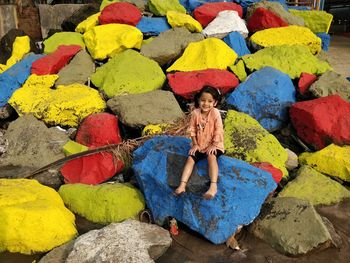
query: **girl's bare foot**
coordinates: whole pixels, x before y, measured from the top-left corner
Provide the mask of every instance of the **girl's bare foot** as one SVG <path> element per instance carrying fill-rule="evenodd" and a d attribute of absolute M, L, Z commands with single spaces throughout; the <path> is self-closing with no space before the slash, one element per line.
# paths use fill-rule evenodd
<path fill-rule="evenodd" d="M 214 198 L 217 192 L 217 182 L 211 182 L 210 185 L 210 187 L 207 192 L 203 195 L 204 199 L 209 200 Z"/>
<path fill-rule="evenodd" d="M 182 194 L 186 192 L 186 188 L 185 190 L 187 182 L 188 181 L 181 181 L 179 187 L 174 191 L 174 195 L 176 195 L 177 196 Z"/>

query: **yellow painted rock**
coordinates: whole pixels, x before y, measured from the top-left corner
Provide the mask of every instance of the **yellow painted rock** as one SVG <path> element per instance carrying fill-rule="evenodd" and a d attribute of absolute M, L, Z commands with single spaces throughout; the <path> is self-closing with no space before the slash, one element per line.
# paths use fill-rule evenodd
<path fill-rule="evenodd" d="M 341 184 L 318 172 L 309 166 L 304 165 L 298 171 L 297 177 L 292 181 L 288 183 L 280 193 L 278 197 L 295 197 L 299 199 L 307 200 L 314 205 L 331 205 L 339 202 L 346 198 L 350 198 L 350 191 L 343 186 Z M 315 192 L 315 187 L 318 189 Z"/>
<path fill-rule="evenodd" d="M 179 0 L 148 0 L 148 7 L 149 11 L 158 16 L 165 16 L 168 11 L 175 11 L 181 13 L 186 13 L 186 9 L 180 4 Z"/>
<path fill-rule="evenodd" d="M 167 20 L 169 24 L 170 24 L 172 28 L 177 27 L 185 27 L 191 32 L 200 32 L 202 31 L 202 27 L 200 23 L 189 15 L 181 13 L 174 11 L 168 11 L 166 14 Z"/>
<path fill-rule="evenodd" d="M 146 125 L 142 131 L 142 136 L 151 135 L 155 135 L 162 134 L 164 131 L 168 126 L 168 124 L 158 124 L 156 125 L 152 124 L 148 124 L 150 125 Z"/>
<path fill-rule="evenodd" d="M 102 12 L 99 12 L 95 14 L 90 16 L 86 19 L 78 24 L 76 28 L 75 27 L 75 31 L 82 34 L 91 29 L 99 24 L 99 20 L 98 19 L 101 13 Z"/>
<path fill-rule="evenodd" d="M 288 154 L 275 137 L 267 131 L 254 119 L 247 114 L 238 112 L 233 110 L 229 110 L 225 119 L 224 126 L 224 140 L 226 155 L 249 162 L 267 162 L 271 164 L 282 171 L 284 177 L 288 176 L 288 173 L 285 167 L 285 164 L 288 158 Z"/>
<path fill-rule="evenodd" d="M 89 52 L 94 59 L 102 60 L 108 57 L 112 57 L 116 54 L 126 49 L 136 48 L 140 49 L 142 43 L 143 37 L 142 32 L 138 29 L 136 27 L 124 24 L 107 24 L 94 27 L 88 31 L 84 35 L 84 39 Z"/>
<path fill-rule="evenodd" d="M 267 47 L 285 45 L 303 45 L 309 48 L 312 54 L 318 54 L 321 50 L 321 39 L 314 34 L 311 30 L 305 27 L 292 25 L 294 26 L 274 28 L 267 29 L 259 31 L 253 34 L 250 39 L 253 43 L 257 44 L 263 47 Z"/>
<path fill-rule="evenodd" d="M 24 56 L 25 55 L 30 52 L 30 38 L 27 36 L 22 36 L 20 37 L 16 37 L 16 38 L 13 44 L 12 53 L 11 57 L 7 60 L 6 65 L 1 65 L 0 63 L 0 73 L 1 73 L 9 68 L 22 59 Z"/>
<path fill-rule="evenodd" d="M 104 101 L 100 96 L 97 90 L 81 84 L 74 84 L 66 86 L 60 85 L 55 89 L 51 89 L 55 81 L 59 77 L 56 75 L 42 75 L 44 76 L 31 75 L 20 89 L 16 90 L 10 99 L 9 104 L 15 108 L 19 115 L 31 113 L 37 118 L 42 120 L 48 124 L 53 125 L 71 126 L 74 127 L 78 126 L 81 120 L 93 113 L 101 112 L 105 109 L 106 105 Z"/>
<path fill-rule="evenodd" d="M 40 184 L 36 180 L 18 179 L 0 179 L 0 252 L 6 251 L 17 252 L 24 254 L 32 254 L 38 252 L 46 252 L 73 239 L 77 234 L 75 227 L 75 217 L 64 205 L 62 200 L 56 191 Z"/>
<path fill-rule="evenodd" d="M 298 17 L 299 17 L 303 18 L 305 22 L 305 26 L 309 28 L 312 32 L 317 33 L 328 33 L 331 23 L 333 19 L 333 15 L 324 11 L 319 11 L 315 10 L 311 11 L 305 10 L 306 11 L 296 10 L 290 9 L 289 12 Z"/>
<path fill-rule="evenodd" d="M 67 156 L 78 153 L 86 151 L 89 149 L 87 146 L 83 145 L 71 140 L 69 140 L 63 147 L 63 151 L 66 156 Z"/>
<path fill-rule="evenodd" d="M 84 217 L 93 222 L 105 224 L 122 221 L 131 218 L 137 218 L 139 212 L 145 208 L 145 203 L 144 198 L 140 191 L 130 185 L 126 184 L 115 183 L 113 184 L 89 185 L 83 184 L 72 184 L 60 186 L 59 193 L 67 206 L 74 212 Z"/>
<path fill-rule="evenodd" d="M 350 146 L 339 146 L 332 144 L 314 153 L 304 153 L 299 156 L 299 163 L 304 164 L 311 166 L 319 172 L 335 177 L 337 177 L 345 181 L 350 182 Z"/>
<path fill-rule="evenodd" d="M 219 39 L 215 38 L 209 38 L 204 40 L 196 42 L 190 43 L 185 50 L 183 54 L 172 66 L 167 69 L 167 72 L 176 71 L 189 71 L 202 70 L 211 68 L 216 69 L 225 69 L 234 63 L 238 56 L 225 42 Z"/>
<path fill-rule="evenodd" d="M 233 73 L 237 76 L 240 81 L 241 82 L 245 81 L 246 77 L 247 79 L 247 74 L 245 68 L 245 66 L 243 60 L 239 60 L 235 65 L 229 66 L 229 67 Z"/>
<path fill-rule="evenodd" d="M 82 47 L 82 49 L 85 49 L 85 45 L 84 42 L 83 37 L 80 33 L 74 32 L 58 32 L 53 35 L 47 39 L 43 41 L 44 47 L 45 45 L 44 52 L 45 54 L 49 54 L 53 52 L 61 45 L 78 45 Z"/>

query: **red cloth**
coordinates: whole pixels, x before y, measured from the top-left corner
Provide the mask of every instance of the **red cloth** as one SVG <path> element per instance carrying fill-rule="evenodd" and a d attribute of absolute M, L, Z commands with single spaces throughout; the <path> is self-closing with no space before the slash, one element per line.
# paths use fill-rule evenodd
<path fill-rule="evenodd" d="M 254 12 L 249 19 L 247 25 L 249 32 L 254 32 L 270 28 L 283 27 L 289 25 L 285 21 L 274 13 L 265 8 L 259 7 Z"/>
<path fill-rule="evenodd" d="M 278 183 L 281 181 L 283 174 L 281 170 L 277 168 L 275 168 L 272 164 L 265 162 L 255 162 L 257 163 L 252 163 L 252 165 L 262 170 L 269 172 L 272 176 L 275 182 Z"/>
<path fill-rule="evenodd" d="M 133 25 L 131 26 L 136 26 L 141 19 L 142 15 L 140 11 L 137 7 L 130 3 L 124 2 L 117 2 L 109 5 L 105 7 L 102 11 L 100 16 L 99 17 L 99 22 L 101 25 L 106 24 L 115 23 Z"/>

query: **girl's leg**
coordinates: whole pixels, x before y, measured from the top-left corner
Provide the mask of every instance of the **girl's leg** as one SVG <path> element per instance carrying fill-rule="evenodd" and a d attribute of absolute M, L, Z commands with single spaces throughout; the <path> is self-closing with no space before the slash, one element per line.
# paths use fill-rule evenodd
<path fill-rule="evenodd" d="M 211 180 L 210 186 L 208 190 L 204 195 L 204 198 L 207 199 L 211 199 L 216 195 L 217 191 L 218 170 L 218 168 L 217 157 L 213 154 L 209 154 L 207 160 L 208 160 L 209 172 L 210 182 Z"/>
<path fill-rule="evenodd" d="M 179 187 L 174 191 L 175 196 L 176 195 L 179 195 L 185 192 L 185 188 L 189 178 L 191 175 L 195 162 L 192 157 L 189 156 L 187 160 L 183 170 Z"/>

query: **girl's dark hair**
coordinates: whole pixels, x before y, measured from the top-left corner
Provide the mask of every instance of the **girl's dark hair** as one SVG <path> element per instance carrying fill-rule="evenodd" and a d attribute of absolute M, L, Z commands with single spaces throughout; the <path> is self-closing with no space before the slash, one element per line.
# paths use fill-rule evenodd
<path fill-rule="evenodd" d="M 214 100 L 217 101 L 217 107 L 220 104 L 221 100 L 221 95 L 218 89 L 214 88 L 210 86 L 205 86 L 194 96 L 194 100 L 195 106 L 197 109 L 199 106 L 199 100 L 201 96 L 203 93 L 207 93 L 211 94 Z"/>

